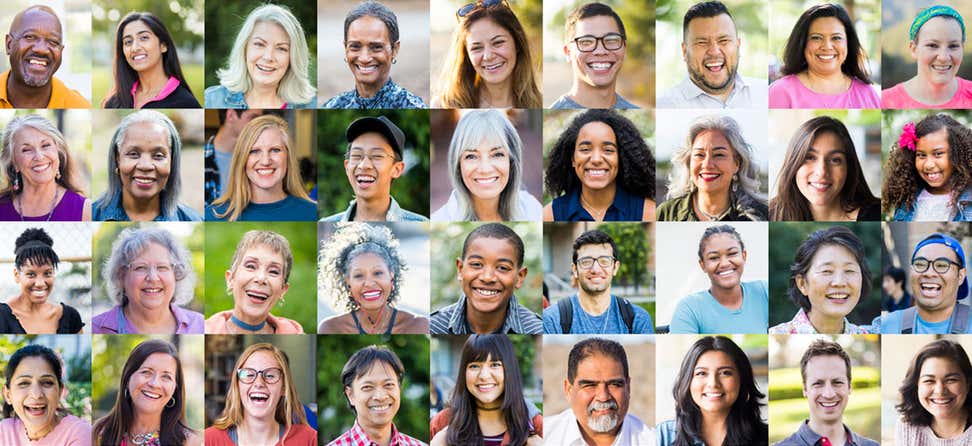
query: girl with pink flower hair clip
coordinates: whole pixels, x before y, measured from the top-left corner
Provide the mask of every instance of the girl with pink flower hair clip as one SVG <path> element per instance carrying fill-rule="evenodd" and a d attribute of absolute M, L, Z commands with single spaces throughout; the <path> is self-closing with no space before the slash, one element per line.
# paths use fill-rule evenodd
<path fill-rule="evenodd" d="M 883 210 L 896 221 L 972 221 L 972 131 L 947 114 L 939 113 L 927 116 L 916 123 L 910 122 L 904 125 L 898 140 L 894 145 L 888 160 L 882 194 Z"/>

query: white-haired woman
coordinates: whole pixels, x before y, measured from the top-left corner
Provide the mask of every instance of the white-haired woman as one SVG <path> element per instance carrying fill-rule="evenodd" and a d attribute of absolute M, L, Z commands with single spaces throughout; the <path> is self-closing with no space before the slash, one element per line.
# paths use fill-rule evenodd
<path fill-rule="evenodd" d="M 768 221 L 768 207 L 765 201 L 758 196 L 760 183 L 758 170 L 753 161 L 753 148 L 743 137 L 739 124 L 731 117 L 714 115 L 698 117 L 691 125 L 685 145 L 673 155 L 667 200 L 658 207 L 657 221 Z"/>
<path fill-rule="evenodd" d="M 262 109 L 311 108 L 316 107 L 316 89 L 310 80 L 309 67 L 310 53 L 300 21 L 286 8 L 278 5 L 266 4 L 255 8 L 247 17 L 236 38 L 224 67 L 216 71 L 221 85 L 207 87 L 204 95 L 206 108 Z"/>
<path fill-rule="evenodd" d="M 13 118 L 3 130 L 0 160 L 6 184 L 0 192 L 0 221 L 91 221 L 91 201 L 85 197 L 76 182 L 76 173 L 64 136 L 52 122 L 38 115 L 26 115 Z"/>
<path fill-rule="evenodd" d="M 129 115 L 122 119 L 111 140 L 108 151 L 108 161 L 109 173 L 107 190 L 93 204 L 93 220 L 100 221 L 201 221 L 203 216 L 190 207 L 178 202 L 181 189 L 181 174 L 180 163 L 182 143 L 174 123 L 164 114 L 151 110 L 143 110 Z"/>
<path fill-rule="evenodd" d="M 112 309 L 92 318 L 93 332 L 97 334 L 204 334 L 204 319 L 202 314 L 181 308 L 193 299 L 193 291 L 196 279 L 192 265 L 190 253 L 182 247 L 172 234 L 161 228 L 126 228 L 113 244 L 111 253 L 102 270 L 102 277 L 109 298 L 116 304 Z"/>
<path fill-rule="evenodd" d="M 453 189 L 446 204 L 431 215 L 432 221 L 536 221 L 542 218 L 542 205 L 536 198 L 521 188 L 523 159 L 522 142 L 515 128 L 502 112 L 493 109 L 468 111 L 459 121 L 453 134 L 448 153 L 449 176 Z"/>

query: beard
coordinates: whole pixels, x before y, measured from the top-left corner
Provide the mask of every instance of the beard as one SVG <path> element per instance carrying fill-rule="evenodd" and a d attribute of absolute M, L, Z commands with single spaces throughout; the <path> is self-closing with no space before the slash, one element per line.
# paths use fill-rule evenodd
<path fill-rule="evenodd" d="M 613 431 L 620 423 L 620 418 L 617 412 L 618 406 L 614 400 L 606 402 L 592 402 L 588 407 L 588 419 L 587 424 L 589 428 L 596 432 L 605 433 Z M 614 410 L 614 412 L 609 414 L 598 416 L 589 415 L 596 410 Z"/>
<path fill-rule="evenodd" d="M 733 84 L 737 71 L 738 65 L 738 61 L 731 66 L 726 65 L 727 73 L 727 77 L 722 83 L 713 83 L 707 80 L 702 71 L 688 65 L 689 74 L 694 83 L 707 93 L 714 94 L 722 93 Z"/>

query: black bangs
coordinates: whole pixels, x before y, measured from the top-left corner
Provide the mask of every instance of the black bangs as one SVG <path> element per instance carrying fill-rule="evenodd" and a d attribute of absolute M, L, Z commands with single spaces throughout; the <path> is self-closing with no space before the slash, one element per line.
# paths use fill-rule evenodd
<path fill-rule="evenodd" d="M 50 265 L 56 268 L 59 262 L 59 258 L 56 252 L 47 245 L 38 244 L 37 246 L 24 246 L 18 250 L 15 259 L 15 265 L 18 269 L 27 264 L 35 266 Z"/>
<path fill-rule="evenodd" d="M 503 335 L 471 335 L 467 342 L 463 352 L 462 365 L 472 362 L 484 362 L 490 357 L 494 360 L 505 361 L 509 359 L 503 357 L 499 343 L 498 337 Z"/>

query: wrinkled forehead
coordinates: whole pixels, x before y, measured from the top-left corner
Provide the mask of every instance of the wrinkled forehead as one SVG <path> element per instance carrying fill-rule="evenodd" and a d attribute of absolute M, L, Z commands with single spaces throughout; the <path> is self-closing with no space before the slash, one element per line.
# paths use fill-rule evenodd
<path fill-rule="evenodd" d="M 52 11 L 39 7 L 34 7 L 26 10 L 17 15 L 11 23 L 10 32 L 12 34 L 19 35 L 28 31 L 40 32 L 54 35 L 59 37 L 62 33 L 62 28 L 58 17 Z"/>

